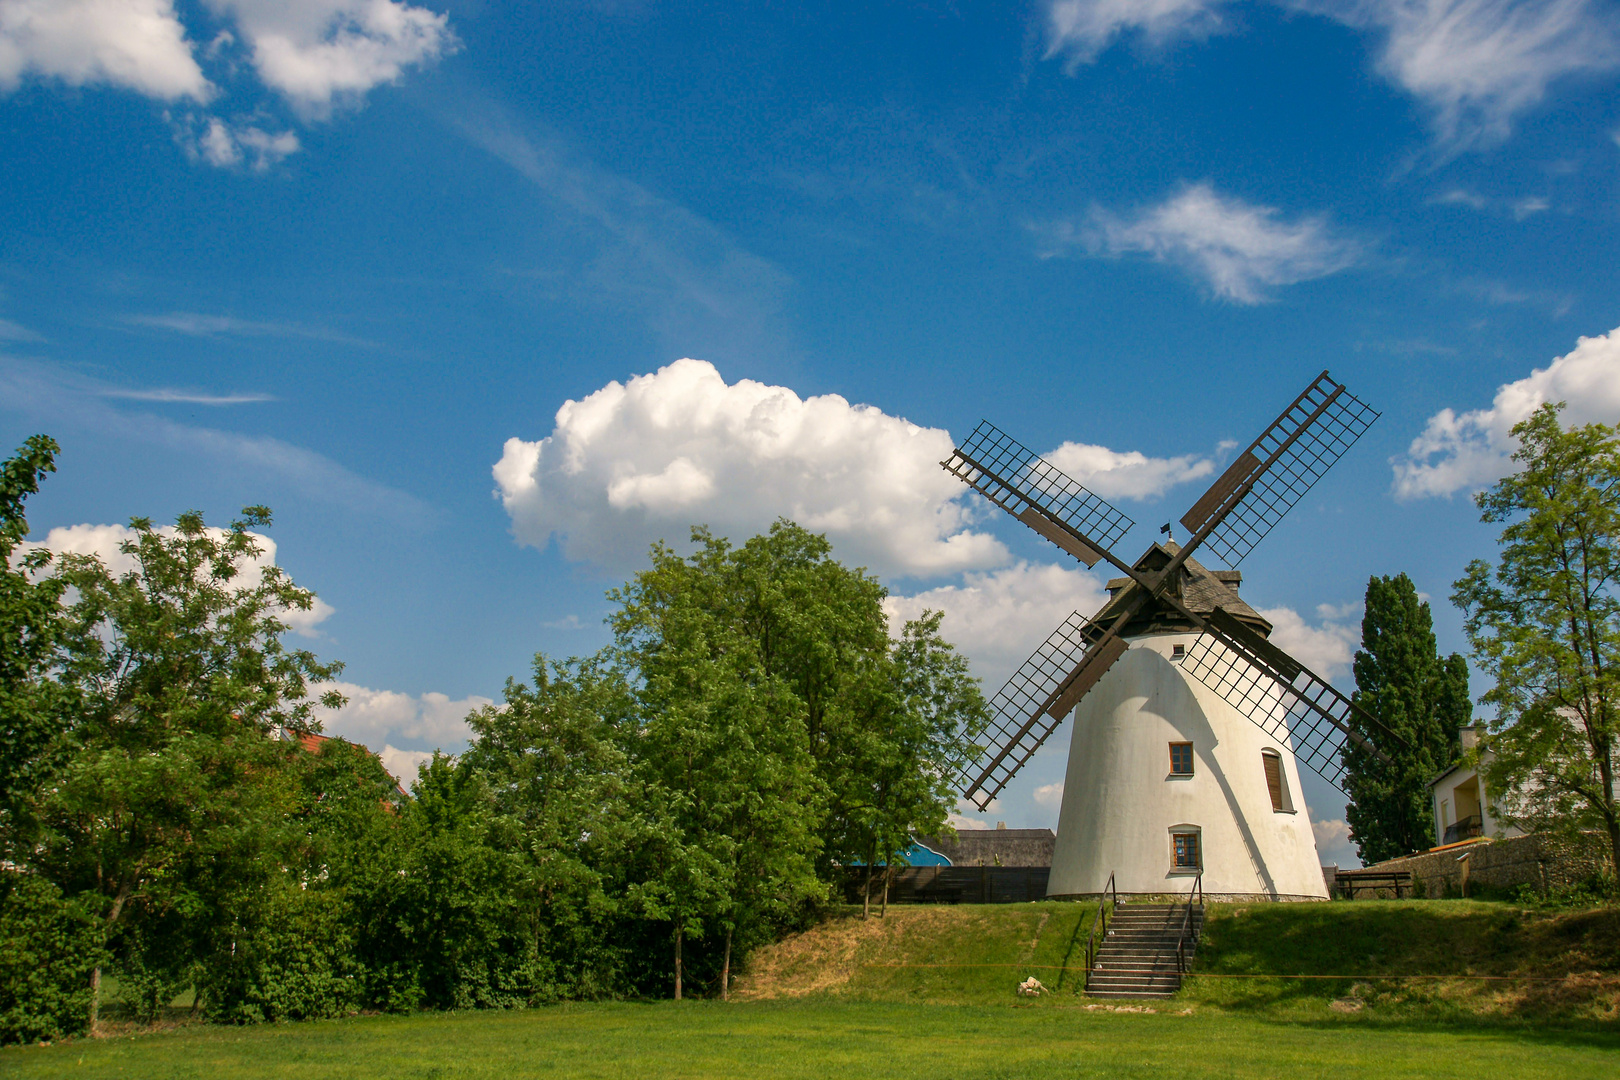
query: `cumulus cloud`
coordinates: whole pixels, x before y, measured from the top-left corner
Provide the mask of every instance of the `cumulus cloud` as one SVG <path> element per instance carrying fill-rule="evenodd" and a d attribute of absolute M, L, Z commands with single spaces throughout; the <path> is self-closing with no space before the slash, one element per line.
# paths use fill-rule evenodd
<path fill-rule="evenodd" d="M 1223 24 L 1221 12 L 1226 0 L 1054 0 L 1047 9 L 1048 58 L 1062 54 L 1068 58 L 1070 68 L 1092 61 L 1118 37 L 1136 31 L 1152 43 L 1162 43 L 1178 37 L 1204 36 L 1219 30 Z"/>
<path fill-rule="evenodd" d="M 26 75 L 59 80 L 70 85 L 111 84 L 166 102 L 187 98 L 202 104 L 215 94 L 193 55 L 193 48 L 171 0 L 0 0 L 0 91 L 12 91 Z"/>
<path fill-rule="evenodd" d="M 457 48 L 457 40 L 448 25 L 448 15 L 390 0 L 204 0 L 216 13 L 233 16 L 261 81 L 285 97 L 307 119 L 328 117 L 335 106 L 354 103 L 375 86 L 396 81 L 407 68 L 429 64 Z"/>
<path fill-rule="evenodd" d="M 235 28 L 217 32 L 205 49 L 197 49 L 173 0 L 0 0 L 0 92 L 11 92 L 28 76 L 61 81 L 70 85 L 105 84 L 128 89 L 156 100 L 206 105 L 220 90 L 204 73 L 202 63 L 229 82 L 241 50 L 263 85 L 277 94 L 306 122 L 328 118 L 337 107 L 358 105 L 374 87 L 399 80 L 408 69 L 429 65 L 459 47 L 445 15 L 397 0 L 202 0 L 214 16 Z M 169 117 L 178 143 L 194 162 L 264 172 L 302 148 L 292 130 L 274 131 L 251 119 L 231 121 L 204 113 Z M 188 7 L 187 18 L 201 14 Z"/>
<path fill-rule="evenodd" d="M 1039 786 L 1034 789 L 1032 797 L 1036 804 L 1052 809 L 1057 809 L 1061 807 L 1064 790 L 1064 782 L 1060 781 Z"/>
<path fill-rule="evenodd" d="M 1261 609 L 1259 613 L 1274 625 L 1269 640 L 1322 677 L 1331 681 L 1349 673 L 1355 652 L 1360 642 L 1360 625 L 1347 620 L 1360 611 L 1359 606 L 1335 607 L 1331 605 L 1320 605 L 1317 609 L 1318 622 L 1313 625 L 1293 609 L 1284 607 Z"/>
<path fill-rule="evenodd" d="M 1515 470 L 1510 457 L 1515 447 L 1510 429 L 1547 402 L 1567 402 L 1563 417 L 1565 424 L 1620 423 L 1620 332 L 1620 328 L 1600 337 L 1580 337 L 1574 350 L 1524 378 L 1499 387 L 1491 407 L 1459 413 L 1448 407 L 1430 418 L 1423 432 L 1412 442 L 1405 455 L 1392 459 L 1395 496 L 1403 500 L 1453 494 L 1459 490 L 1482 487 Z"/>
<path fill-rule="evenodd" d="M 135 540 L 138 533 L 123 525 L 96 525 L 87 523 L 50 529 L 42 541 L 19 544 L 19 555 L 27 551 L 42 548 L 58 554 L 97 556 L 112 574 L 119 577 L 139 569 L 137 558 L 120 550 L 122 543 Z M 317 626 L 335 612 L 332 606 L 316 596 L 309 610 L 291 610 L 280 612 L 278 617 L 295 632 L 306 637 L 319 637 Z M 261 553 L 244 567 L 239 579 L 242 588 L 249 589 L 258 586 L 265 568 L 275 565 L 276 543 L 270 537 L 254 533 L 253 537 L 261 549 Z M 162 526 L 157 531 L 170 536 L 176 534 L 174 526 Z M 225 538 L 225 530 L 209 529 L 216 538 Z"/>
<path fill-rule="evenodd" d="M 179 120 L 171 118 L 176 140 L 191 160 L 204 162 L 219 168 L 245 167 L 255 172 L 265 172 L 301 149 L 301 142 L 291 129 L 276 133 L 268 132 L 251 122 L 228 123 L 217 117 L 187 117 Z"/>
<path fill-rule="evenodd" d="M 1123 498 L 1138 499 L 1156 498 L 1174 486 L 1211 475 L 1216 467 L 1213 458 L 1191 455 L 1163 458 L 1151 458 L 1138 451 L 1121 452 L 1097 445 L 1066 442 L 1042 457 L 1100 496 L 1109 499 Z"/>
<path fill-rule="evenodd" d="M 385 769 L 408 789 L 413 781 L 417 778 L 419 766 L 433 757 L 432 751 L 418 751 L 402 750 L 386 744 L 383 748 L 376 752 Z"/>
<path fill-rule="evenodd" d="M 1076 610 L 1090 616 L 1107 600 L 1107 592 L 1097 578 L 1088 573 L 1063 566 L 1022 562 L 996 571 L 966 573 L 963 584 L 942 586 L 907 595 L 890 595 L 883 604 L 895 634 L 906 620 L 917 618 L 927 609 L 944 612 L 940 633 L 970 659 L 972 673 L 982 679 L 987 696 L 997 690 L 1035 649 Z"/>
<path fill-rule="evenodd" d="M 1363 257 L 1360 243 L 1336 234 L 1322 217 L 1304 217 L 1288 221 L 1275 209 L 1221 196 L 1207 184 L 1188 185 L 1164 201 L 1125 218 L 1099 208 L 1083 221 L 1063 221 L 1037 228 L 1045 256 L 1057 256 L 1078 249 L 1095 256 L 1143 255 L 1181 267 L 1203 280 L 1217 296 L 1245 305 L 1268 301 L 1271 288 L 1328 276 L 1353 266 Z"/>
<path fill-rule="evenodd" d="M 1351 836 L 1348 823 L 1340 818 L 1312 821 L 1312 828 L 1319 857 L 1324 865 L 1357 866 L 1361 863 Z"/>
<path fill-rule="evenodd" d="M 456 700 L 435 692 L 413 695 L 332 680 L 311 687 L 312 698 L 332 690 L 346 696 L 347 704 L 335 709 L 318 706 L 315 711 L 325 733 L 361 743 L 382 755 L 395 742 L 427 744 L 443 749 L 460 749 L 472 734 L 465 718 L 471 713 L 494 702 L 490 698 L 474 695 Z M 430 755 L 420 751 L 394 751 L 398 754 L 410 754 L 418 761 Z M 414 776 L 414 762 L 409 765 L 409 775 Z M 390 771 L 403 775 L 390 764 Z"/>
<path fill-rule="evenodd" d="M 1295 0 L 1295 6 L 1383 35 L 1383 46 L 1377 62 L 1381 74 L 1428 105 L 1435 130 L 1443 141 L 1456 147 L 1499 141 L 1510 133 L 1513 118 L 1542 101 L 1550 85 L 1562 78 L 1608 70 L 1620 63 L 1620 48 L 1613 22 L 1593 0 Z"/>
<path fill-rule="evenodd" d="M 728 385 L 711 363 L 685 359 L 623 383 L 614 382 L 557 410 L 553 432 L 538 441 L 510 438 L 492 472 L 518 542 L 542 548 L 557 535 L 568 558 L 614 569 L 632 565 L 657 538 L 682 543 L 691 524 L 708 524 L 719 534 L 743 537 L 765 530 L 780 515 L 831 537 L 843 558 L 885 573 L 936 574 L 1005 563 L 1008 553 L 999 541 L 973 528 L 961 485 L 937 465 L 953 450 L 950 435 L 832 395 L 802 398 L 788 388 L 744 380 Z"/>

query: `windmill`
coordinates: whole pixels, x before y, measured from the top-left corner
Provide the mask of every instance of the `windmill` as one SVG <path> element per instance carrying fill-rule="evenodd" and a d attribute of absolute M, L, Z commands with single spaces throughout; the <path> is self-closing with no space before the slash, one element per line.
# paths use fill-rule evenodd
<path fill-rule="evenodd" d="M 987 752 L 962 780 L 961 795 L 984 810 L 1066 717 L 1075 715 L 1050 893 L 1099 893 L 1110 875 L 1121 892 L 1185 892 L 1202 873 L 1201 888 L 1217 894 L 1306 898 L 1326 895 L 1309 822 L 1294 817 L 1298 759 L 1337 788 L 1342 785 L 1341 743 L 1347 738 L 1387 761 L 1376 741 L 1397 741 L 1381 725 L 1309 668 L 1267 640 L 1271 625 L 1237 596 L 1237 565 L 1379 416 L 1324 371 L 1249 445 L 1179 521 L 1190 537 L 1179 546 L 1167 539 L 1128 564 L 1111 551 L 1134 523 L 1123 513 L 986 422 L 941 465 L 967 485 L 1086 566 L 1106 561 L 1125 575 L 1109 583 L 1111 599 L 1091 618 L 1075 613 L 1032 654 L 993 699 Z M 1192 558 L 1195 551 L 1214 552 L 1230 569 L 1211 571 Z"/>

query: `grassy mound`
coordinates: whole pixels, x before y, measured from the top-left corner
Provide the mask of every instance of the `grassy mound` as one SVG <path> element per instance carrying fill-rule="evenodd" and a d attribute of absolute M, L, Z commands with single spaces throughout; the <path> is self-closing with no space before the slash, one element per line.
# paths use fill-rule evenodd
<path fill-rule="evenodd" d="M 1155 1008 L 1258 1012 L 1293 1017 L 1319 1017 L 1326 1013 L 1444 1017 L 1479 1015 L 1501 1018 L 1612 1021 L 1620 1017 L 1620 908 L 1570 912 L 1536 912 L 1508 904 L 1465 901 L 1364 901 L 1323 904 L 1212 905 L 1194 973 L 1176 999 Z M 1004 906 L 894 906 L 883 919 L 843 915 L 754 954 L 736 992 L 745 1001 L 822 996 L 855 1000 L 981 1005 L 1075 1006 L 1083 978 L 1085 940 L 1096 905 L 1047 902 Z M 1052 992 L 1037 999 L 1016 998 L 1017 983 L 1034 975 Z"/>

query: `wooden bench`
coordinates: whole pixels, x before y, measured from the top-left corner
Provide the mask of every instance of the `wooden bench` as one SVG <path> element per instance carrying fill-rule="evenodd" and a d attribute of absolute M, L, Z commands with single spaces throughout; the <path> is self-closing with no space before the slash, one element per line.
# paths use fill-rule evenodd
<path fill-rule="evenodd" d="M 1335 878 L 1335 889 L 1342 899 L 1354 899 L 1359 890 L 1372 890 L 1375 896 L 1379 890 L 1387 889 L 1393 891 L 1396 900 L 1402 898 L 1402 889 L 1410 895 L 1412 884 L 1411 871 L 1380 871 L 1357 870 L 1338 872 Z"/>

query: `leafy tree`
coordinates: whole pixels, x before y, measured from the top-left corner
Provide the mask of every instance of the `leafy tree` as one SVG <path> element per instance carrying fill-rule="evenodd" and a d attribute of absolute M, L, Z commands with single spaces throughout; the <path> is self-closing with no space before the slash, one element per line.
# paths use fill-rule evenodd
<path fill-rule="evenodd" d="M 1544 405 L 1512 430 L 1520 446 L 1513 456 L 1521 469 L 1476 497 L 1484 522 L 1502 524 L 1497 564 L 1475 559 L 1454 586 L 1453 600 L 1464 612 L 1476 663 L 1496 679 L 1483 700 L 1499 708 L 1489 746 L 1495 757 L 1485 779 L 1503 810 L 1536 828 L 1600 829 L 1608 835 L 1615 874 L 1620 877 L 1620 811 L 1615 792 L 1615 746 L 1620 727 L 1620 435 L 1614 427 L 1592 424 L 1565 430 L 1558 419 L 1562 405 Z"/>
<path fill-rule="evenodd" d="M 51 554 L 36 548 L 13 565 L 13 555 L 30 530 L 23 510 L 28 497 L 37 492 L 42 475 L 55 470 L 56 443 L 44 435 L 30 437 L 14 456 L 0 465 L 0 858 L 17 862 L 32 844 L 34 836 L 19 834 L 18 801 L 36 788 L 53 765 L 59 762 L 63 733 L 73 714 L 72 694 L 51 676 L 60 661 L 64 627 L 60 603 L 67 582 L 47 573 Z"/>
<path fill-rule="evenodd" d="M 1352 798 L 1346 814 L 1362 861 L 1370 863 L 1429 848 L 1436 844 L 1429 781 L 1460 757 L 1459 730 L 1470 716 L 1466 660 L 1459 654 L 1439 657 L 1429 604 L 1420 600 L 1412 581 L 1404 573 L 1393 577 L 1371 577 L 1366 589 L 1361 648 L 1354 657 L 1355 701 L 1404 742 L 1378 738 L 1379 732 L 1366 732 L 1392 760 L 1388 764 L 1350 740 L 1345 745 L 1346 786 Z"/>
<path fill-rule="evenodd" d="M 627 891 L 659 849 L 658 821 L 648 819 L 630 756 L 638 727 L 636 699 L 623 673 L 607 653 L 562 664 L 535 656 L 532 687 L 508 679 L 502 706 L 487 706 L 468 717 L 475 736 L 461 763 L 486 777 L 495 811 L 508 819 L 528 863 L 527 891 L 533 898 L 538 954 L 547 960 L 550 983 L 540 995 L 546 998 L 609 996 L 620 991 L 624 973 L 622 922 L 633 915 Z"/>
<path fill-rule="evenodd" d="M 216 886 L 270 872 L 276 863 L 261 856 L 277 848 L 293 791 L 272 781 L 294 749 L 269 737 L 275 729 L 312 730 L 309 681 L 332 678 L 340 668 L 282 644 L 286 611 L 311 607 L 314 595 L 294 585 L 278 568 L 257 566 L 261 550 L 250 529 L 270 524 L 269 511 L 254 506 L 227 530 L 208 529 L 195 511 L 182 515 L 171 531 L 134 519 L 135 537 L 122 546 L 138 568 L 117 578 L 94 556 L 61 556 L 58 577 L 78 594 L 67 611 L 65 682 L 82 697 L 81 713 L 71 733 L 73 755 L 30 809 L 43 830 L 44 844 L 33 862 L 70 895 L 97 896 L 104 928 L 111 941 L 132 919 L 144 925 L 125 944 L 153 934 L 166 939 L 169 970 L 196 952 L 172 947 L 176 933 L 195 942 L 200 926 L 220 916 Z M 342 696 L 329 693 L 323 703 L 338 706 Z M 92 973 L 93 988 L 100 989 L 100 967 Z"/>
<path fill-rule="evenodd" d="M 758 633 L 759 621 L 749 617 L 765 581 L 727 542 L 696 529 L 700 550 L 688 561 L 659 544 L 653 550 L 652 566 L 615 595 L 622 605 L 613 620 L 620 646 L 637 667 L 642 719 L 635 755 L 650 794 L 662 804 L 665 840 L 659 873 L 641 884 L 637 895 L 650 916 L 668 918 L 672 925 L 676 998 L 683 995 L 683 942 L 714 927 L 725 935 L 721 993 L 728 994 L 730 951 L 739 927 L 747 934 L 801 900 L 825 893 L 814 874 L 815 826 L 821 796 L 809 751 L 804 710 L 795 707 L 793 691 L 765 662 L 765 652 L 780 641 Z"/>

